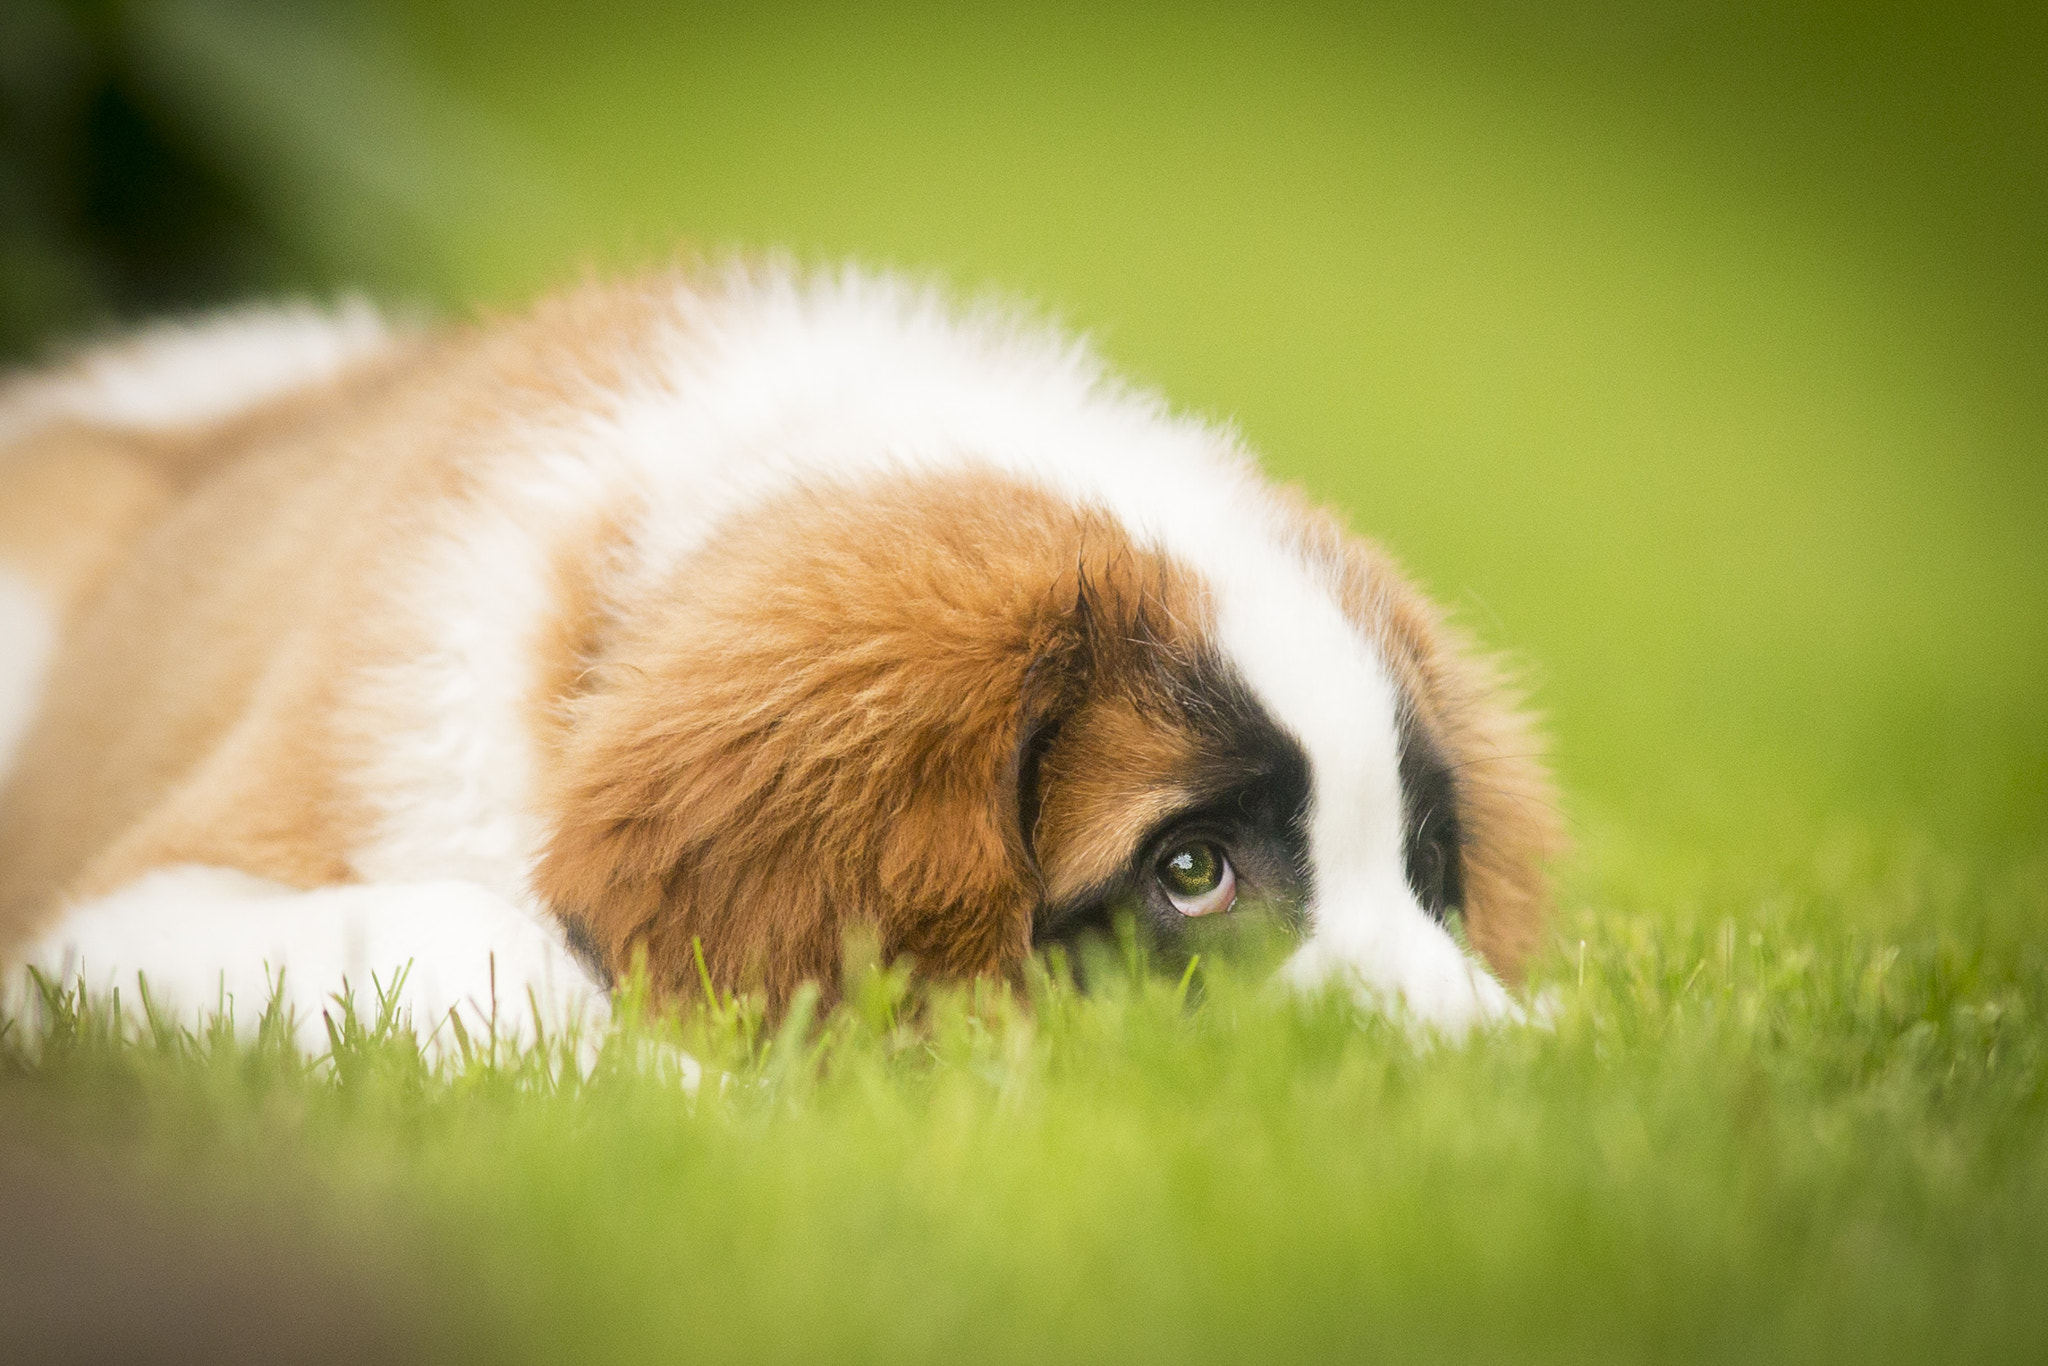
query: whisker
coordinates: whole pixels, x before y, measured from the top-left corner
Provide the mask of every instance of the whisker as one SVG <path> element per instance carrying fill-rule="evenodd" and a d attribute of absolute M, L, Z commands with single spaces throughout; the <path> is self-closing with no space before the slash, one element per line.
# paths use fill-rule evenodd
<path fill-rule="evenodd" d="M 1475 786 L 1472 790 L 1523 803 L 1531 803 L 1544 807 L 1569 823 L 1573 823 L 1570 813 L 1555 802 L 1536 797 L 1530 794 L 1499 787 L 1498 786 Z"/>
<path fill-rule="evenodd" d="M 1516 754 L 1502 754 L 1478 756 L 1445 766 L 1446 771 L 1455 771 L 1478 764 L 1492 762 L 1505 762 L 1534 759 L 1541 759 L 1551 757 L 1551 751 L 1536 751 Z"/>

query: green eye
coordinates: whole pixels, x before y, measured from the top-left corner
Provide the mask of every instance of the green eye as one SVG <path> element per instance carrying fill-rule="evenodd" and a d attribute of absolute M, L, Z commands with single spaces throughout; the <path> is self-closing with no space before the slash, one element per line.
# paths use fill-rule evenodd
<path fill-rule="evenodd" d="M 1158 864 L 1157 877 L 1168 898 L 1182 914 L 1193 916 L 1212 914 L 1229 908 L 1235 894 L 1235 875 L 1228 860 L 1214 843 L 1195 841 L 1171 848 Z"/>
<path fill-rule="evenodd" d="M 1219 850 L 1212 844 L 1204 842 L 1182 846 L 1168 853 L 1159 866 L 1161 878 L 1169 891 L 1180 896 L 1199 897 L 1215 889 L 1221 883 L 1225 862 Z"/>

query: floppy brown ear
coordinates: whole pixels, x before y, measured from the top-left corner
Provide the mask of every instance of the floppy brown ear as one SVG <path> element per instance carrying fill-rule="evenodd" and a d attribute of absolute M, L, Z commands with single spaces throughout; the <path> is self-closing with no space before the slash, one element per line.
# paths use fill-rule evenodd
<path fill-rule="evenodd" d="M 658 986 L 686 991 L 697 981 L 696 945 L 719 988 L 759 986 L 780 1003 L 804 980 L 835 981 L 847 932 L 871 933 L 886 956 L 909 954 L 931 973 L 955 976 L 1013 971 L 1029 952 L 1032 915 L 1042 890 L 1031 859 L 1039 759 L 1077 685 L 1080 645 L 1070 573 L 1086 519 L 1037 492 L 984 477 L 955 476 L 849 493 L 803 492 L 724 531 L 659 602 L 643 606 L 575 701 L 551 791 L 557 823 L 535 880 L 543 895 L 614 973 L 642 952 Z"/>

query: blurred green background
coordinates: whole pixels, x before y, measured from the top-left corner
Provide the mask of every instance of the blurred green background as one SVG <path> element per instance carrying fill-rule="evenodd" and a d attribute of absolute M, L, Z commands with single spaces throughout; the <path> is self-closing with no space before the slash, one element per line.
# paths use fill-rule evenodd
<path fill-rule="evenodd" d="M 1346 507 L 1487 638 L 1523 659 L 1552 723 L 1576 822 L 1648 853 L 1742 859 L 1842 826 L 2009 855 L 2039 847 L 2048 816 L 2048 6 L 1396 2 L 1380 6 L 560 4 L 515 0 L 285 5 L 207 0 L 125 4 L 0 3 L 0 351 L 20 361 L 128 318 L 261 292 L 355 289 L 444 311 L 508 307 L 553 283 L 696 250 L 784 248 L 806 259 L 860 258 L 1019 298 L 1095 335 L 1114 362 L 1182 404 L 1238 423 L 1275 471 Z"/>

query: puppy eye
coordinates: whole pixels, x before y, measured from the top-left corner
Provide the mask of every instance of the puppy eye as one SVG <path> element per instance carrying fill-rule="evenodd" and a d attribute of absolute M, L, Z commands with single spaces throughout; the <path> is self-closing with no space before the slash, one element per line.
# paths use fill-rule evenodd
<path fill-rule="evenodd" d="M 1190 917 L 1210 915 L 1228 910 L 1234 902 L 1236 883 L 1234 870 L 1222 851 L 1213 843 L 1198 841 L 1174 847 L 1159 861 L 1157 877 L 1168 898 L 1179 912 Z"/>

